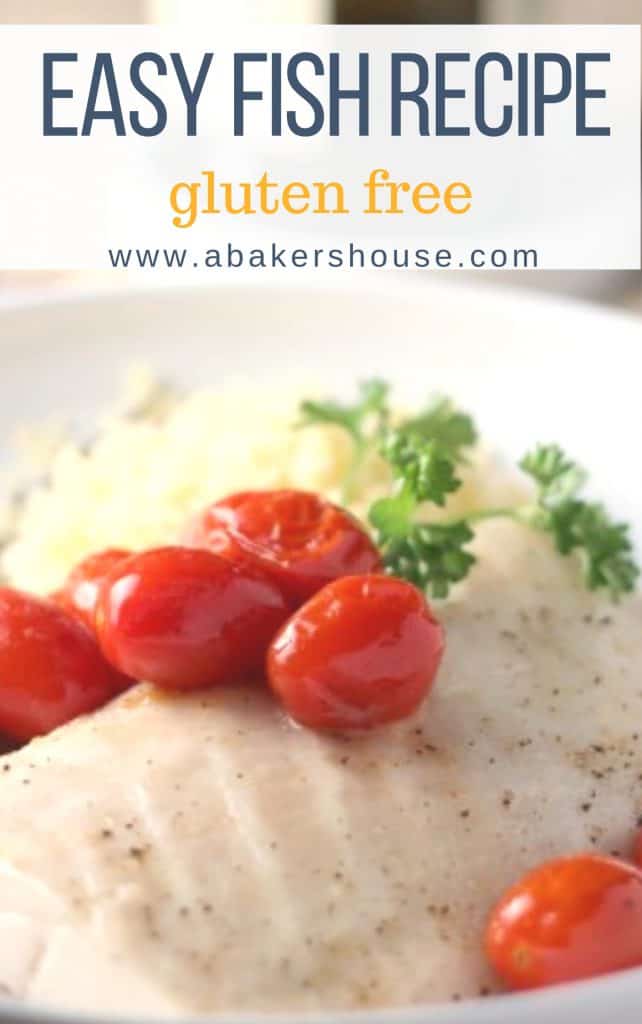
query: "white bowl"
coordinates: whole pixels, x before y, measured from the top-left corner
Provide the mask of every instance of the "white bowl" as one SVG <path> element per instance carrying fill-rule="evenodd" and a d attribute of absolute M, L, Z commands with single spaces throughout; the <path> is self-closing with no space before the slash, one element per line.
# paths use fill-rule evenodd
<path fill-rule="evenodd" d="M 59 412 L 70 417 L 80 431 L 89 432 L 98 410 L 109 408 L 129 364 L 143 361 L 181 386 L 214 385 L 225 376 L 305 378 L 324 383 L 332 394 L 352 391 L 355 381 L 375 375 L 391 379 L 411 400 L 436 392 L 449 393 L 474 411 L 485 437 L 513 458 L 535 441 L 557 440 L 590 469 L 599 493 L 621 517 L 632 521 L 638 550 L 642 550 L 642 475 L 640 471 L 642 335 L 640 320 L 585 305 L 434 278 L 352 275 L 294 287 L 280 288 L 253 280 L 216 288 L 73 296 L 62 302 L 7 306 L 0 311 L 0 463 L 10 458 L 6 439 L 18 422 L 37 422 Z M 642 969 L 605 978 L 526 995 L 500 997 L 452 1005 L 304 1017 L 311 1024 L 377 1024 L 606 1024 L 638 1024 L 642 1015 Z M 9 1024 L 80 1024 L 83 1018 L 0 1003 L 0 1021 Z M 297 1016 L 217 1016 L 216 1021 L 289 1023 L 302 1021 Z"/>

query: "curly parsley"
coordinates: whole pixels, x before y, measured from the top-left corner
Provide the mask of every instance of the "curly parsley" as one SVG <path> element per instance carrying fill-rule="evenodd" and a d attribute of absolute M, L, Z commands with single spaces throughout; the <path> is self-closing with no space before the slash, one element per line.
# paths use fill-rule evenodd
<path fill-rule="evenodd" d="M 357 401 L 351 406 L 332 402 L 304 402 L 301 407 L 302 424 L 332 423 L 345 429 L 354 441 L 354 456 L 344 487 L 345 500 L 350 500 L 363 460 L 369 451 L 378 450 L 390 467 L 394 482 L 392 494 L 373 503 L 367 513 L 388 572 L 409 580 L 435 598 L 446 598 L 452 585 L 466 578 L 476 560 L 467 547 L 474 537 L 474 525 L 485 519 L 509 518 L 550 535 L 558 552 L 565 556 L 575 553 L 581 561 L 585 585 L 591 590 L 605 589 L 614 601 L 634 589 L 640 572 L 634 560 L 628 525 L 612 521 L 601 504 L 586 501 L 581 497 L 588 475 L 556 445 L 539 445 L 518 464 L 535 485 L 535 499 L 525 504 L 501 508 L 480 509 L 456 520 L 436 523 L 426 522 L 426 508 L 432 505 L 443 507 L 449 495 L 462 486 L 457 472 L 478 437 L 473 420 L 446 398 L 435 398 L 423 412 L 391 428 L 388 385 L 380 379 L 362 383 Z"/>

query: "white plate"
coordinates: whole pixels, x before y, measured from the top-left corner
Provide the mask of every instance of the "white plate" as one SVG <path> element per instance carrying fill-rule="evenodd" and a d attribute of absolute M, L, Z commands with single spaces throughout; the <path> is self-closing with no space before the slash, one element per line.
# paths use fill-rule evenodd
<path fill-rule="evenodd" d="M 213 385 L 226 376 L 312 378 L 327 382 L 328 390 L 350 393 L 356 380 L 375 375 L 389 378 L 413 399 L 438 391 L 453 395 L 476 412 L 483 435 L 515 458 L 535 441 L 557 440 L 588 466 L 598 488 L 621 514 L 635 521 L 642 489 L 638 467 L 638 440 L 641 425 L 642 325 L 639 319 L 571 301 L 431 280 L 349 275 L 343 285 L 293 286 L 282 290 L 256 282 L 215 288 L 83 296 L 66 301 L 0 309 L 0 462 L 8 458 L 8 439 L 15 425 L 63 413 L 88 431 L 98 410 L 108 409 L 122 384 L 125 371 L 133 362 L 145 362 L 184 386 Z"/>
<path fill-rule="evenodd" d="M 451 394 L 475 412 L 484 436 L 514 458 L 536 441 L 556 440 L 590 468 L 598 496 L 606 498 L 615 512 L 633 523 L 638 550 L 642 550 L 642 476 L 640 472 L 642 333 L 640 320 L 587 306 L 433 279 L 352 276 L 341 284 L 279 288 L 254 282 L 211 289 L 77 297 L 55 304 L 46 303 L 0 310 L 0 462 L 9 458 L 7 438 L 18 422 L 36 422 L 61 412 L 86 432 L 99 410 L 108 408 L 131 362 L 145 362 L 183 386 L 214 385 L 225 376 L 316 378 L 332 392 L 350 392 L 356 380 L 375 375 L 389 378 L 411 399 L 437 392 Z M 396 1024 L 601 1024 L 608 1020 L 638 1024 L 642 1002 L 642 970 L 530 995 L 395 1012 L 343 1014 L 305 1019 Z M 70 1021 L 70 1016 L 56 1017 L 8 1006 L 0 1021 L 29 1024 Z M 302 1020 L 298 1017 L 270 1017 L 273 1022 Z"/>

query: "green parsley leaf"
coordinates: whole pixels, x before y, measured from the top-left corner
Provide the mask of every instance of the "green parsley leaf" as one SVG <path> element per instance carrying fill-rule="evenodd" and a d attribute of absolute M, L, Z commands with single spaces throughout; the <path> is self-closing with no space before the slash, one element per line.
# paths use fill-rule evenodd
<path fill-rule="evenodd" d="M 477 434 L 472 419 L 458 410 L 450 400 L 438 397 L 420 415 L 402 422 L 397 428 L 386 433 L 380 448 L 381 455 L 389 464 L 396 483 L 395 494 L 374 503 L 369 511 L 369 521 L 375 529 L 387 572 L 407 579 L 436 598 L 446 597 L 452 584 L 465 578 L 475 559 L 464 547 L 474 537 L 471 527 L 464 521 L 446 524 L 428 524 L 416 521 L 419 508 L 427 503 L 443 507 L 448 496 L 461 486 L 456 467 L 464 458 L 464 450 L 475 442 Z"/>
<path fill-rule="evenodd" d="M 585 471 L 566 456 L 557 445 L 540 446 L 522 459 L 520 466 L 537 483 L 537 502 L 530 515 L 531 525 L 551 533 L 557 550 L 564 555 L 577 551 L 582 561 L 586 586 L 591 590 L 606 589 L 614 600 L 635 589 L 639 571 L 633 557 L 628 525 L 611 521 L 602 504 L 582 501 L 578 496 L 587 479 Z"/>
<path fill-rule="evenodd" d="M 460 480 L 456 477 L 455 462 L 436 440 L 424 440 L 403 429 L 388 434 L 381 449 L 381 454 L 390 464 L 394 477 L 403 482 L 404 487 L 411 492 L 417 502 L 429 501 L 439 506 L 443 506 L 449 493 L 456 491 L 460 485 Z"/>
<path fill-rule="evenodd" d="M 632 556 L 632 547 L 628 525 L 611 521 L 602 505 L 572 500 L 554 510 L 551 521 L 551 528 L 557 548 L 564 554 L 577 550 L 581 558 L 586 586 L 591 590 L 606 589 L 614 600 L 626 593 L 634 590 L 639 574 L 639 570 Z"/>
<path fill-rule="evenodd" d="M 476 559 L 464 548 L 473 538 L 473 531 L 465 521 L 449 524 L 413 524 L 402 537 L 396 537 L 383 542 L 383 557 L 386 571 L 409 581 L 436 599 L 447 598 L 451 585 L 465 578 Z"/>
<path fill-rule="evenodd" d="M 416 507 L 416 500 L 411 492 L 407 490 L 401 490 L 396 495 L 378 500 L 370 506 L 368 517 L 369 521 L 376 531 L 380 542 L 384 543 L 391 540 L 405 537 L 409 530 L 409 525 Z"/>
<path fill-rule="evenodd" d="M 386 382 L 379 379 L 372 379 L 359 384 L 359 393 L 357 401 L 351 405 L 338 403 L 331 400 L 323 402 L 315 401 L 303 401 L 300 407 L 302 418 L 300 425 L 305 426 L 322 423 L 339 425 L 348 431 L 357 442 L 364 441 L 364 429 L 367 419 L 372 416 L 378 419 L 380 426 L 387 421 L 389 413 L 387 402 L 389 387 Z"/>
<path fill-rule="evenodd" d="M 553 507 L 574 498 L 585 484 L 588 476 L 583 469 L 568 458 L 558 445 L 538 445 L 534 450 L 526 455 L 519 464 L 521 469 L 535 480 L 538 486 L 540 503 L 546 507 Z"/>
<path fill-rule="evenodd" d="M 443 453 L 455 461 L 461 459 L 463 450 L 475 444 L 477 440 L 477 433 L 472 417 L 456 408 L 450 399 L 443 397 L 435 397 L 423 413 L 404 422 L 401 426 L 400 430 L 418 440 L 431 441 L 439 445 Z"/>

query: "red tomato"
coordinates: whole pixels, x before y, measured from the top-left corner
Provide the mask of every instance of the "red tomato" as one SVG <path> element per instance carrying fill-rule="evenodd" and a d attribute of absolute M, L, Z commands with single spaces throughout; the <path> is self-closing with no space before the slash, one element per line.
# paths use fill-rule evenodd
<path fill-rule="evenodd" d="M 232 560 L 256 562 L 275 579 L 294 605 L 299 605 L 327 583 L 338 577 L 381 571 L 381 561 L 379 552 L 367 533 L 349 513 L 314 494 L 295 490 L 238 493 L 211 505 L 189 526 L 184 541 L 196 547 L 204 547 Z"/>
<path fill-rule="evenodd" d="M 293 615 L 270 645 L 267 665 L 269 682 L 293 719 L 312 728 L 336 730 L 371 727 L 403 718 L 414 712 L 432 686 L 442 655 L 444 643 L 443 630 L 432 614 L 422 594 L 408 582 L 380 575 L 343 577 L 327 585 Z"/>
<path fill-rule="evenodd" d="M 95 609 L 101 584 L 115 566 L 131 555 L 130 551 L 115 548 L 104 550 L 89 556 L 78 563 L 68 577 L 62 589 L 51 595 L 51 599 L 81 620 L 93 631 L 95 627 Z"/>
<path fill-rule="evenodd" d="M 103 584 L 96 612 L 96 622 L 100 643 L 107 658 L 126 675 L 172 689 L 194 689 L 240 678 L 261 669 L 268 644 L 288 615 L 287 603 L 276 585 L 253 568 L 232 563 L 206 550 L 178 547 L 165 547 L 137 554 L 116 566 Z"/>
<path fill-rule="evenodd" d="M 77 716 L 100 707 L 131 684 L 105 661 L 94 638 L 81 623 L 53 603 L 7 588 L 0 588 L 0 730 L 17 740 L 27 740 L 47 732 Z"/>
<path fill-rule="evenodd" d="M 642 871 L 621 861 L 592 854 L 582 854 L 549 862 L 529 873 L 503 897 L 491 914 L 486 933 L 486 949 L 489 960 L 501 978 L 511 989 L 528 989 L 581 979 L 642 965 Z"/>

